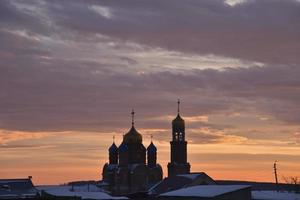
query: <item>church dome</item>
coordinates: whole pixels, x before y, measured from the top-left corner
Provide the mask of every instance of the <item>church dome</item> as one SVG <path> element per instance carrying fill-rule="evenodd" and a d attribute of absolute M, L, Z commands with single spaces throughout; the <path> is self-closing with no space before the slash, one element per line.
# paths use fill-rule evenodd
<path fill-rule="evenodd" d="M 184 121 L 181 117 L 179 113 L 178 114 L 174 120 L 173 119 L 172 124 L 184 124 Z"/>
<path fill-rule="evenodd" d="M 124 143 L 124 140 L 119 147 L 119 149 L 118 147 L 119 152 L 123 153 L 121 152 L 127 152 L 128 151 L 128 147 L 126 143 Z"/>
<path fill-rule="evenodd" d="M 149 146 L 148 145 L 147 150 L 148 154 L 153 154 L 157 152 L 157 148 L 156 147 L 153 143 L 152 141 Z"/>
<path fill-rule="evenodd" d="M 117 153 L 118 152 L 118 148 L 114 142 L 110 147 L 109 149 L 109 153 Z"/>
<path fill-rule="evenodd" d="M 182 126 L 183 125 L 184 127 L 184 123 L 185 123 L 181 116 L 180 115 L 180 100 L 178 99 L 177 105 L 178 103 L 178 108 L 177 113 L 178 113 L 176 117 L 172 122 L 173 126 Z"/>
<path fill-rule="evenodd" d="M 123 142 L 128 143 L 142 143 L 142 135 L 139 133 L 138 132 L 135 128 L 133 125 L 129 132 L 125 134 L 123 141 Z"/>

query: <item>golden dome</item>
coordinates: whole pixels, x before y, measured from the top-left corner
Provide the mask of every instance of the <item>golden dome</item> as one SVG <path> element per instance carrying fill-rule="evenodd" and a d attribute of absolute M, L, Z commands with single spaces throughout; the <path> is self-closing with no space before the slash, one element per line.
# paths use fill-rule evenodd
<path fill-rule="evenodd" d="M 128 133 L 126 133 L 123 139 L 124 142 L 127 143 L 142 143 L 142 135 L 139 133 L 137 131 L 133 125 L 132 127 Z"/>

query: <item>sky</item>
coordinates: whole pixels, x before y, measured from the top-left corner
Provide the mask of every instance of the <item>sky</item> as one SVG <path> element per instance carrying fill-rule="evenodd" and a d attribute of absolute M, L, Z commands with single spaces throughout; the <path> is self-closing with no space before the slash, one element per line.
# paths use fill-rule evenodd
<path fill-rule="evenodd" d="M 143 136 L 143 144 L 148 147 L 151 134 L 158 149 L 158 160 L 167 176 L 166 166 L 170 158 L 171 122 L 177 112 L 177 99 L 181 99 L 181 114 L 186 123 L 186 137 L 188 141 L 188 159 L 194 172 L 203 171 L 215 179 L 262 181 L 274 181 L 273 162 L 278 159 L 279 182 L 284 182 L 283 177 L 300 176 L 300 65 L 300 2 L 295 0 L 185 0 L 129 0 L 125 1 L 107 0 L 0 0 L 0 178 L 16 178 L 32 176 L 34 184 L 57 184 L 78 180 L 98 180 L 102 178 L 102 167 L 108 160 L 108 149 L 114 137 L 118 145 L 131 125 L 130 109 L 135 108 L 136 115 L 135 126 Z"/>

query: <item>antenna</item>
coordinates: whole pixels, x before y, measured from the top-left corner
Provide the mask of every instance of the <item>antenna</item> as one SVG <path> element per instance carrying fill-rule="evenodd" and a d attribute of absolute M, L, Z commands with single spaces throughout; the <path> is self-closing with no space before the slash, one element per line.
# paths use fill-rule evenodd
<path fill-rule="evenodd" d="M 277 189 L 277 193 L 279 191 L 278 186 L 278 181 L 277 168 L 277 162 L 279 161 L 275 160 L 273 168 L 274 168 L 274 172 Z"/>
<path fill-rule="evenodd" d="M 151 143 L 153 138 L 153 137 L 152 133 L 150 136 L 151 138 Z"/>

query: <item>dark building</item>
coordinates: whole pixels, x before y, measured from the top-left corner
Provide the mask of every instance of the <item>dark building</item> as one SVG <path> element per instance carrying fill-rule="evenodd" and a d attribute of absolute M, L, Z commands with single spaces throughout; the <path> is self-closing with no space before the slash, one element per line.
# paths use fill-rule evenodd
<path fill-rule="evenodd" d="M 204 172 L 200 172 L 198 173 L 182 174 L 165 178 L 160 182 L 151 188 L 150 187 L 148 194 L 151 196 L 155 196 L 153 197 L 160 195 L 160 194 L 183 188 L 200 185 L 216 185 L 216 182 L 209 176 L 205 173 Z"/>
<path fill-rule="evenodd" d="M 156 157 L 157 153 L 157 149 L 151 140 L 151 142 L 147 149 L 144 146 L 142 142 L 142 136 L 136 129 L 134 125 L 134 111 L 132 111 L 132 126 L 128 133 L 123 136 L 123 140 L 120 146 L 118 148 L 114 142 L 109 149 L 109 163 L 106 163 L 103 168 L 103 182 L 107 184 L 106 186 L 108 190 L 112 193 L 117 195 L 135 193 L 145 191 L 150 187 L 162 180 L 163 175 L 161 166 L 157 162 Z M 147 154 L 147 160 L 145 159 Z"/>
<path fill-rule="evenodd" d="M 0 179 L 0 199 L 37 199 L 39 196 L 38 191 L 34 186 L 31 180 L 31 177 L 23 179 Z"/>
<path fill-rule="evenodd" d="M 178 99 L 178 113 L 176 117 L 172 122 L 172 141 L 170 142 L 171 148 L 171 160 L 168 164 L 168 176 L 172 176 L 180 174 L 186 174 L 190 173 L 190 165 L 187 161 L 187 142 L 185 139 L 185 122 L 180 115 L 180 102 Z"/>

